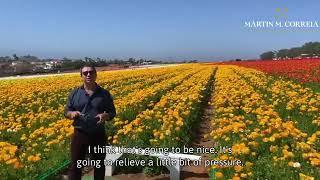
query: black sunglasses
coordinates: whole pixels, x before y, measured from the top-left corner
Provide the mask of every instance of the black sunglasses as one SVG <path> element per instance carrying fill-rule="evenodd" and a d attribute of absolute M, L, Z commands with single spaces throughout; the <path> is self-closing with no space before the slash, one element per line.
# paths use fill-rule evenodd
<path fill-rule="evenodd" d="M 87 76 L 90 72 L 91 75 L 95 75 L 96 73 L 96 71 L 85 71 L 81 73 L 85 76 Z"/>

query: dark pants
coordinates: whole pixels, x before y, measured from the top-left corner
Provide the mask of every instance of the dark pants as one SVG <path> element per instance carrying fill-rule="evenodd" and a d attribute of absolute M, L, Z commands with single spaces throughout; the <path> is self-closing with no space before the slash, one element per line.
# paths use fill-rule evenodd
<path fill-rule="evenodd" d="M 71 167 L 69 173 L 69 179 L 74 180 L 81 180 L 82 168 L 78 168 L 77 165 L 77 161 L 80 160 L 85 160 L 86 156 L 88 152 L 88 148 L 90 145 L 91 152 L 90 154 L 93 160 L 100 160 L 100 168 L 94 167 L 94 179 L 96 180 L 100 180 L 104 179 L 105 175 L 105 170 L 104 161 L 106 154 L 104 153 L 93 153 L 93 146 L 97 146 L 99 145 L 100 147 L 105 146 L 107 141 L 105 132 L 99 132 L 89 135 L 80 131 L 76 129 L 75 128 L 71 143 Z"/>

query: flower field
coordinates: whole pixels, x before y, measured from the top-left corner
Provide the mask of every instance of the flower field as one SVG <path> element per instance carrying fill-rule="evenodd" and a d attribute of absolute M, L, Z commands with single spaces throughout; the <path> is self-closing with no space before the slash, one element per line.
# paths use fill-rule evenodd
<path fill-rule="evenodd" d="M 211 118 L 211 131 L 205 137 L 214 140 L 218 145 L 232 147 L 232 154 L 228 155 L 224 154 L 212 155 L 212 159 L 240 159 L 244 166 L 227 167 L 211 166 L 216 171 L 212 178 L 223 179 L 300 179 L 320 177 L 320 94 L 313 89 L 301 83 L 277 76 L 272 76 L 264 69 L 256 66 L 252 69 L 233 65 L 219 65 L 187 64 L 176 66 L 151 69 L 98 72 L 97 83 L 110 91 L 113 96 L 117 114 L 113 121 L 106 124 L 109 143 L 113 145 L 132 147 L 182 147 L 191 143 L 192 139 L 191 135 L 196 124 L 200 124 L 205 102 L 209 101 L 209 105 L 213 107 L 214 114 Z M 60 167 L 67 165 L 70 158 L 69 149 L 70 138 L 73 133 L 72 120 L 64 119 L 63 112 L 68 94 L 71 90 L 82 84 L 79 74 L 28 79 L 0 80 L 0 176 L 9 179 L 37 179 Z"/>
<path fill-rule="evenodd" d="M 97 83 L 110 91 L 114 98 L 114 102 L 117 110 L 117 115 L 113 122 L 108 124 L 108 137 L 110 143 L 115 145 L 124 144 L 130 146 L 129 142 L 145 147 L 155 144 L 172 147 L 186 141 L 185 136 L 188 132 L 188 125 L 198 118 L 197 114 L 202 97 L 206 91 L 209 80 L 213 74 L 213 66 L 183 65 L 183 66 L 153 69 L 107 72 L 98 73 Z M 6 80 L 0 82 L 2 100 L 0 104 L 1 109 L 0 124 L 1 149 L 0 160 L 0 175 L 9 179 L 23 178 L 34 179 L 51 169 L 64 163 L 69 159 L 69 149 L 70 137 L 73 132 L 72 121 L 64 118 L 63 111 L 68 93 L 75 87 L 81 84 L 79 75 L 67 75 L 62 77 L 51 77 L 30 79 Z M 135 142 L 126 138 L 126 136 L 136 131 Z M 150 131 L 155 138 L 143 142 L 139 137 L 150 138 Z M 158 122 L 155 124 L 146 121 L 150 120 Z M 143 131 L 149 133 L 141 133 Z"/>
<path fill-rule="evenodd" d="M 320 111 L 320 94 L 316 94 L 310 89 L 290 81 L 283 80 L 269 76 L 262 72 L 256 70 L 234 66 L 219 66 L 215 78 L 215 88 L 211 103 L 214 107 L 216 116 L 212 118 L 212 131 L 208 136 L 212 138 L 221 145 L 228 146 L 232 146 L 232 155 L 221 154 L 217 159 L 240 159 L 244 166 L 226 167 L 211 167 L 219 170 L 215 175 L 219 178 L 223 177 L 237 179 L 243 178 L 282 179 L 302 179 L 309 177 L 320 177 Z"/>
<path fill-rule="evenodd" d="M 303 83 L 308 82 L 320 83 L 320 76 L 319 78 L 320 70 L 320 59 L 303 59 L 299 60 L 281 60 L 275 61 L 271 60 L 263 61 L 247 61 L 231 63 L 222 63 L 225 64 L 231 64 L 238 65 L 250 68 L 254 68 L 264 72 L 272 74 L 286 77 L 298 80 Z"/>

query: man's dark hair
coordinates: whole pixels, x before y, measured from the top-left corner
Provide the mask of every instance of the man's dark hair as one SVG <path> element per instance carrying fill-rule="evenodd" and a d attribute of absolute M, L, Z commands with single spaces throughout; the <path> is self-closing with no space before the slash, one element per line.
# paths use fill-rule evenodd
<path fill-rule="evenodd" d="M 91 67 L 96 74 L 96 69 L 94 65 L 95 64 L 89 63 L 85 63 L 87 64 L 82 65 L 80 69 L 80 76 L 82 76 L 82 69 L 85 67 Z"/>

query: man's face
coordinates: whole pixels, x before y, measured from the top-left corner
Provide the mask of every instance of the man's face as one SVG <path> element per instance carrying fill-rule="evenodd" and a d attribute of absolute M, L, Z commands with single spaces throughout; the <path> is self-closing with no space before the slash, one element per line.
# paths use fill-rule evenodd
<path fill-rule="evenodd" d="M 87 83 L 94 83 L 96 80 L 97 75 L 93 68 L 91 67 L 83 67 L 82 70 L 82 77 L 84 82 Z"/>

